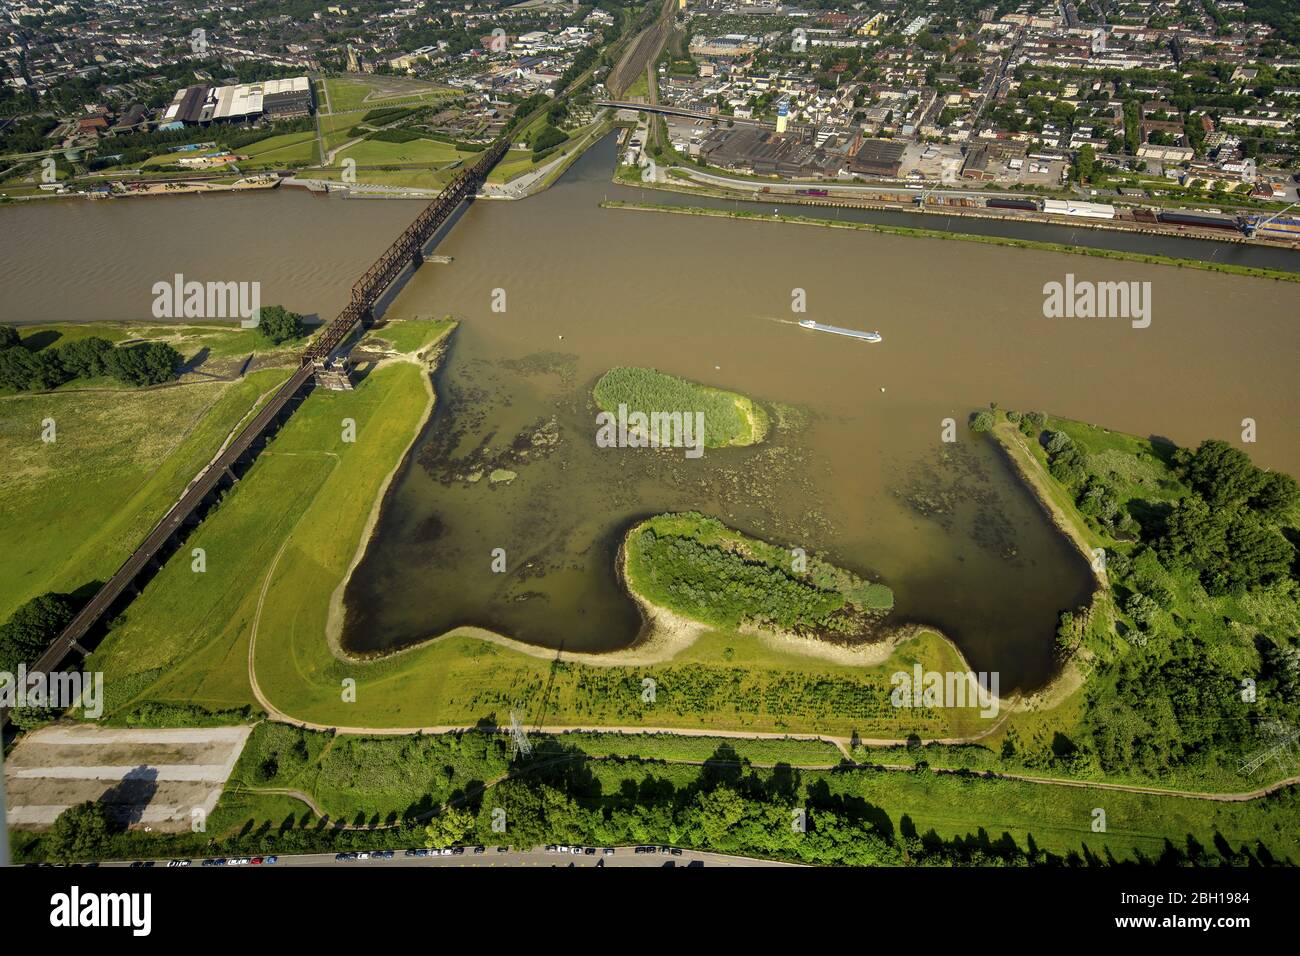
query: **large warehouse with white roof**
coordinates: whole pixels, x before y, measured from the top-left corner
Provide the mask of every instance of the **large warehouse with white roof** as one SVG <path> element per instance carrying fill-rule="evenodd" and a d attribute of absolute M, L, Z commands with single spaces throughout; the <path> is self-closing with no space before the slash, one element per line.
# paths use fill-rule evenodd
<path fill-rule="evenodd" d="M 289 118 L 311 114 L 314 103 L 310 80 L 304 76 L 225 86 L 193 86 L 179 90 L 163 116 L 164 123 L 179 121 L 188 125 L 205 125 L 215 122 L 243 122 L 265 116 L 272 119 Z"/>

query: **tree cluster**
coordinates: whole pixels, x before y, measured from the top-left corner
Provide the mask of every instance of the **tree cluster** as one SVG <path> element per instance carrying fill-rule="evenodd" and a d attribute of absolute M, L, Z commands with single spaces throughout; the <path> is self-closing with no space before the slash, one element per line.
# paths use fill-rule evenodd
<path fill-rule="evenodd" d="M 0 326 L 0 387 L 22 391 L 52 389 L 74 380 L 108 376 L 134 386 L 156 385 L 171 380 L 182 363 L 182 355 L 166 343 L 149 342 L 117 347 L 105 339 L 91 337 L 72 341 L 64 345 L 33 351 L 19 343 L 15 330 Z"/>

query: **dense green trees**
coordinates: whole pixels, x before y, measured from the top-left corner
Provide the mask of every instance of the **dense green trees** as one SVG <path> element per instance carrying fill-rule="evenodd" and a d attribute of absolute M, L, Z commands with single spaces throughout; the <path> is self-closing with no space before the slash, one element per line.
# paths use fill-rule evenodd
<path fill-rule="evenodd" d="M 1073 170 L 1075 181 L 1082 183 L 1088 183 L 1092 182 L 1095 170 L 1095 151 L 1091 145 L 1085 144 L 1079 150 L 1074 161 Z"/>
<path fill-rule="evenodd" d="M 33 351 L 20 344 L 3 347 L 6 336 L 0 334 L 0 386 L 21 391 L 55 388 L 69 381 L 109 375 L 125 383 L 138 386 L 160 384 L 173 378 L 182 361 L 180 353 L 165 343 L 153 342 L 117 347 L 107 340 L 95 337 L 74 340 L 64 345 Z"/>
<path fill-rule="evenodd" d="M 1111 674 L 1090 691 L 1085 723 L 1103 771 L 1130 775 L 1137 772 L 1157 778 L 1177 768 L 1210 756 L 1216 751 L 1242 752 L 1252 741 L 1251 708 L 1243 699 L 1238 681 L 1217 667 L 1210 649 L 1198 636 L 1175 637 L 1169 649 L 1125 658 L 1111 668 Z"/>
<path fill-rule="evenodd" d="M 474 827 L 475 819 L 474 814 L 468 810 L 452 807 L 447 807 L 435 817 L 425 829 L 425 847 L 440 849 L 459 843 L 464 842 Z"/>
<path fill-rule="evenodd" d="M 104 366 L 107 373 L 120 381 L 137 386 L 156 385 L 171 380 L 182 363 L 182 357 L 177 350 L 163 343 L 144 343 L 137 345 L 115 348 L 104 354 Z"/>
<path fill-rule="evenodd" d="M 110 827 L 104 804 L 90 801 L 69 807 L 59 814 L 50 830 L 43 840 L 46 857 L 52 862 L 64 864 L 93 859 L 101 853 L 109 837 Z"/>
<path fill-rule="evenodd" d="M 1194 569 L 1207 592 L 1213 595 L 1246 592 L 1288 577 L 1296 551 L 1281 533 L 1279 524 L 1297 502 L 1297 486 L 1290 476 L 1265 472 L 1257 468 L 1244 453 L 1218 440 L 1204 441 L 1194 453 L 1182 448 L 1175 456 L 1175 464 L 1194 492 L 1178 502 L 1166 520 L 1163 533 L 1156 545 L 1163 560 L 1172 567 Z"/>
<path fill-rule="evenodd" d="M 707 623 L 735 628 L 746 624 L 800 634 L 854 634 L 862 631 L 868 612 L 892 607 L 892 594 L 886 586 L 862 580 L 847 571 L 806 555 L 798 566 L 787 551 L 737 535 L 715 520 L 696 515 L 661 516 L 629 535 L 629 569 L 637 590 L 648 600 Z"/>
<path fill-rule="evenodd" d="M 290 340 L 301 338 L 305 333 L 303 318 L 299 313 L 290 311 L 279 305 L 260 307 L 258 329 L 263 338 L 277 345 Z"/>
<path fill-rule="evenodd" d="M 547 124 L 533 136 L 531 145 L 535 157 L 568 140 L 567 134 L 553 125 Z"/>
<path fill-rule="evenodd" d="M 20 663 L 31 664 L 73 618 L 76 609 L 69 594 L 47 593 L 34 598 L 16 609 L 5 623 L 0 626 L 0 671 L 14 673 Z"/>

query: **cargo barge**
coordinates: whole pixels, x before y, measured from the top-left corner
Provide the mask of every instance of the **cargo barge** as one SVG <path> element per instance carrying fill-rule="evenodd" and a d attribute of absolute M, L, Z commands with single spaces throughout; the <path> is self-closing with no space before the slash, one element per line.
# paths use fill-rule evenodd
<path fill-rule="evenodd" d="M 882 342 L 882 336 L 877 332 L 865 332 L 819 323 L 812 320 L 801 320 L 798 324 L 803 328 L 832 333 L 874 343 Z"/>

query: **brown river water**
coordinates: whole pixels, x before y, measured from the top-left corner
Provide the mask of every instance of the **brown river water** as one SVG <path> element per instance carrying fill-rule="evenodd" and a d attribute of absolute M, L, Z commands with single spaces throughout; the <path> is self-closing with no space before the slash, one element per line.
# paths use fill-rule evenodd
<path fill-rule="evenodd" d="M 462 320 L 437 381 L 439 407 L 392 485 L 374 538 L 347 591 L 346 647 L 361 651 L 396 648 L 466 623 L 538 644 L 582 652 L 626 647 L 638 638 L 639 615 L 614 574 L 616 548 L 630 522 L 661 511 L 695 509 L 746 532 L 818 554 L 893 587 L 897 605 L 887 623 L 931 623 L 956 640 L 976 670 L 999 669 L 1003 689 L 1040 687 L 1052 674 L 1051 644 L 1058 611 L 1085 602 L 1091 586 L 1087 565 L 1054 528 L 995 448 L 959 423 L 990 400 L 1191 444 L 1211 436 L 1239 442 L 1243 417 L 1257 420 L 1258 442 L 1246 447 L 1258 463 L 1300 474 L 1300 422 L 1296 421 L 1300 287 L 1287 283 L 972 243 L 598 208 L 601 198 L 641 198 L 608 182 L 614 153 L 608 141 L 587 154 L 553 189 L 522 202 L 477 202 L 436 246 L 453 264 L 427 264 L 393 297 L 387 316 L 450 315 Z M 344 304 L 350 284 L 419 209 L 413 202 L 328 200 L 285 193 L 58 204 L 0 210 L 6 279 L 0 322 L 149 318 L 152 283 L 172 277 L 261 281 L 263 301 L 329 317 Z M 676 451 L 598 448 L 590 386 L 612 365 L 646 366 L 743 393 L 782 410 L 766 443 L 749 449 L 711 449 L 695 461 Z M 1044 318 L 1043 284 L 1077 280 L 1151 282 L 1151 325 L 1138 329 L 1122 318 Z M 878 346 L 799 328 L 792 322 L 804 318 L 883 333 Z M 957 419 L 957 443 L 941 442 L 944 418 Z M 790 311 L 795 289 L 806 291 L 807 313 Z M 506 572 L 491 570 L 496 548 L 505 549 Z M 497 468 L 517 473 L 510 483 L 488 480 Z M 505 312 L 492 311 L 494 290 L 504 290 Z"/>

